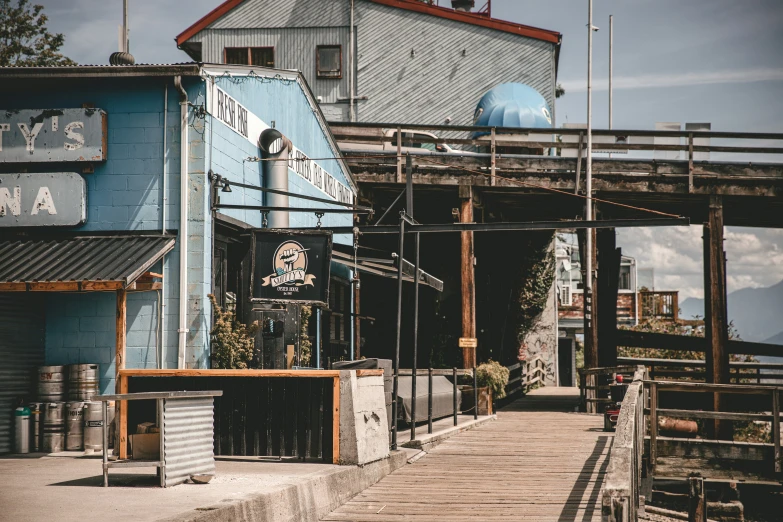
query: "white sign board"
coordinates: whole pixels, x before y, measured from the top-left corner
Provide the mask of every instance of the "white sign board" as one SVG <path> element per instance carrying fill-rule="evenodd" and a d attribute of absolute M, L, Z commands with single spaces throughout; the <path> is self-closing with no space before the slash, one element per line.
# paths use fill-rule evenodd
<path fill-rule="evenodd" d="M 84 178 L 79 173 L 69 172 L 60 172 L 56 173 L 22 173 L 0 174 L 0 228 L 11 227 L 65 226 L 80 225 L 86 221 L 86 186 Z"/>

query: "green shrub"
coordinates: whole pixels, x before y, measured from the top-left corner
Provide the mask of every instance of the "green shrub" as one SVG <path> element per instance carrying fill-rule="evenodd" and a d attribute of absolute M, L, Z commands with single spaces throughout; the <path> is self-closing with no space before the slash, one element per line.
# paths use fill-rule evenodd
<path fill-rule="evenodd" d="M 245 325 L 237 320 L 234 312 L 221 309 L 213 294 L 208 295 L 214 309 L 215 314 L 213 327 L 210 333 L 213 367 L 217 369 L 248 369 L 255 355 L 255 346 L 254 337 L 260 327 L 257 322 Z"/>
<path fill-rule="evenodd" d="M 505 389 L 509 380 L 509 369 L 503 366 L 499 363 L 490 359 L 489 361 L 480 365 L 476 368 L 478 387 L 489 387 L 492 391 L 493 397 L 500 400 L 506 396 Z"/>

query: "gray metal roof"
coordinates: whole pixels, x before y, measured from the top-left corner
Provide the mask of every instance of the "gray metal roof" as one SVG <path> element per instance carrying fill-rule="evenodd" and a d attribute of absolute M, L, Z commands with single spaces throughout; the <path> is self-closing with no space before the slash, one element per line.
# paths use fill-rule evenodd
<path fill-rule="evenodd" d="M 56 76 L 61 77 L 105 77 L 152 76 L 199 76 L 201 71 L 201 64 L 196 62 L 168 64 L 104 65 L 83 65 L 36 67 L 22 67 L 18 66 L 0 67 L 0 78 L 23 78 Z"/>
<path fill-rule="evenodd" d="M 0 241 L 0 283 L 111 281 L 122 282 L 126 286 L 133 282 L 163 256 L 174 247 L 176 240 L 174 236 L 117 235 L 113 236 L 75 236 L 53 239 L 35 239 L 31 238 Z"/>

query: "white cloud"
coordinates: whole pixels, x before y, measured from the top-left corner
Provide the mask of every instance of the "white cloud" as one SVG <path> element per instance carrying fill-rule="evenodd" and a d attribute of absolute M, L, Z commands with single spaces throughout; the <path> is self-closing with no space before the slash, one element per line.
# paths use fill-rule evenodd
<path fill-rule="evenodd" d="M 624 229 L 618 231 L 618 246 L 622 247 L 623 253 L 636 258 L 638 268 L 653 268 L 655 275 L 655 288 L 661 290 L 679 290 L 681 300 L 690 297 L 703 297 L 703 277 L 702 226 Z M 728 227 L 725 232 L 725 248 L 727 256 L 727 285 L 729 293 L 747 287 L 765 287 L 773 285 L 783 279 L 783 230 L 773 229 Z"/>
<path fill-rule="evenodd" d="M 646 74 L 631 76 L 614 76 L 613 81 L 613 89 L 632 89 L 676 87 L 715 84 L 735 84 L 752 83 L 766 81 L 783 81 L 783 68 L 760 68 L 677 73 L 663 74 Z M 579 92 L 586 91 L 586 78 L 561 81 L 567 92 Z M 593 82 L 593 89 L 601 91 L 608 90 L 608 78 L 602 78 Z"/>

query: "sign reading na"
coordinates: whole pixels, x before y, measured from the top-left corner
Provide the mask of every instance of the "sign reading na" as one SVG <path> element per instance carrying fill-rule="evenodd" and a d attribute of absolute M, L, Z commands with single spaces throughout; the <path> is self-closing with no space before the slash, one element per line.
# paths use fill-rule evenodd
<path fill-rule="evenodd" d="M 0 227 L 71 226 L 80 225 L 86 221 L 86 185 L 84 179 L 80 174 L 72 172 L 59 172 L 57 173 L 26 173 L 0 174 Z"/>
<path fill-rule="evenodd" d="M 90 108 L 78 109 L 48 109 L 0 110 L 0 163 L 19 162 L 92 162 L 106 160 L 107 116 L 105 110 Z"/>

